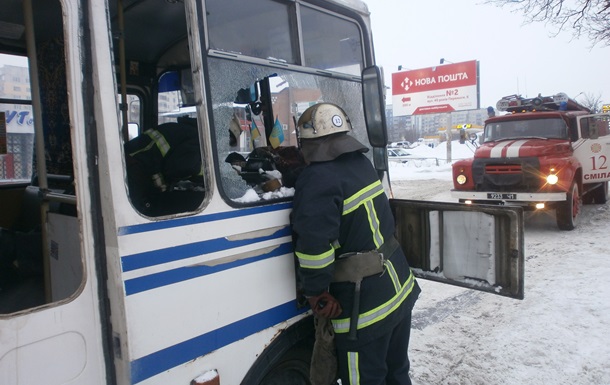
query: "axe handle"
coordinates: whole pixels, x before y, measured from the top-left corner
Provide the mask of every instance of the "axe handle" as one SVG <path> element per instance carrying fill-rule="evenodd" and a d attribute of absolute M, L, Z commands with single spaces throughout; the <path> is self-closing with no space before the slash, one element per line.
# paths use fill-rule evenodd
<path fill-rule="evenodd" d="M 353 341 L 357 341 L 357 325 L 358 323 L 359 311 L 360 293 L 361 279 L 355 282 L 353 302 L 351 318 L 350 319 L 350 327 L 349 331 L 348 340 Z"/>

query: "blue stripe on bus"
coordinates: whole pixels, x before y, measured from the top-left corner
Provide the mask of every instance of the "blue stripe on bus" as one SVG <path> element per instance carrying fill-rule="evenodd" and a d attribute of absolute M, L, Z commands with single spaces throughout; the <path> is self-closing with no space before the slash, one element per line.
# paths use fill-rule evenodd
<path fill-rule="evenodd" d="M 267 236 L 249 239 L 233 240 L 229 240 L 224 237 L 189 244 L 174 246 L 167 248 L 154 250 L 130 255 L 126 255 L 121 257 L 122 268 L 123 272 L 131 271 L 160 264 L 184 259 L 196 256 L 248 245 L 264 241 L 291 235 L 291 228 L 287 226 Z"/>
<path fill-rule="evenodd" d="M 184 226 L 227 219 L 263 213 L 283 210 L 292 208 L 292 202 L 288 202 L 279 204 L 260 206 L 212 214 L 186 217 L 141 224 L 119 227 L 118 232 L 119 236 L 146 232 L 171 228 Z"/>
<path fill-rule="evenodd" d="M 127 296 L 164 286 L 215 273 L 270 258 L 291 253 L 293 252 L 292 244 L 289 242 L 280 245 L 276 248 L 268 253 L 263 254 L 214 266 L 207 266 L 197 265 L 179 268 L 136 278 L 130 279 L 125 281 L 125 290 Z"/>
<path fill-rule="evenodd" d="M 131 362 L 131 378 L 133 385 L 165 371 L 198 358 L 237 341 L 259 332 L 307 311 L 308 307 L 298 309 L 295 299 L 276 307 L 243 319 L 207 333 L 140 358 Z"/>

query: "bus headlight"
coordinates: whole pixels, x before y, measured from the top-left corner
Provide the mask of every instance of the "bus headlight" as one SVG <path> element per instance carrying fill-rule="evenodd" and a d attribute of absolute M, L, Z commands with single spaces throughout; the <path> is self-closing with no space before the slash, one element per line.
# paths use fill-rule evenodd
<path fill-rule="evenodd" d="M 557 184 L 558 180 L 558 179 L 557 175 L 553 174 L 551 174 L 546 177 L 547 184 L 553 185 Z"/>
<path fill-rule="evenodd" d="M 467 180 L 466 176 L 462 174 L 461 174 L 456 177 L 456 179 L 457 183 L 461 185 L 465 184 Z"/>

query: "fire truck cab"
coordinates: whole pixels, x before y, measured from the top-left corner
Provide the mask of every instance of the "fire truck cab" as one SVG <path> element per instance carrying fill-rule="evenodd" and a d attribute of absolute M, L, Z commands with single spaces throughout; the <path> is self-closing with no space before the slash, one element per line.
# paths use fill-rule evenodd
<path fill-rule="evenodd" d="M 522 206 L 527 210 L 555 210 L 557 225 L 562 231 L 575 229 L 582 204 L 605 204 L 608 199 L 608 191 L 610 148 L 609 114 L 591 114 L 590 110 L 571 99 L 564 92 L 552 96 L 529 98 L 513 95 L 505 97 L 498 101 L 496 109 L 507 114 L 490 117 L 486 122 L 481 141 L 472 158 L 456 162 L 453 166 L 453 184 L 452 196 L 463 203 L 478 203 Z"/>

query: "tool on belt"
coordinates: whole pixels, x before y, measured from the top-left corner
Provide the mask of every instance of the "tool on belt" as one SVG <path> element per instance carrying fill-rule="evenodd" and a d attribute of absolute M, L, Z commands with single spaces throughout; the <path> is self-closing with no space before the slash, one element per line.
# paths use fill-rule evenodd
<path fill-rule="evenodd" d="M 335 269 L 333 278 L 333 282 L 350 282 L 355 284 L 354 291 L 353 303 L 348 339 L 353 341 L 357 340 L 357 327 L 360 303 L 360 290 L 362 279 L 370 276 L 383 274 L 385 268 L 384 263 L 396 250 L 400 246 L 395 237 L 392 237 L 376 250 L 364 252 L 355 252 L 342 254 L 337 257 L 335 261 Z"/>

